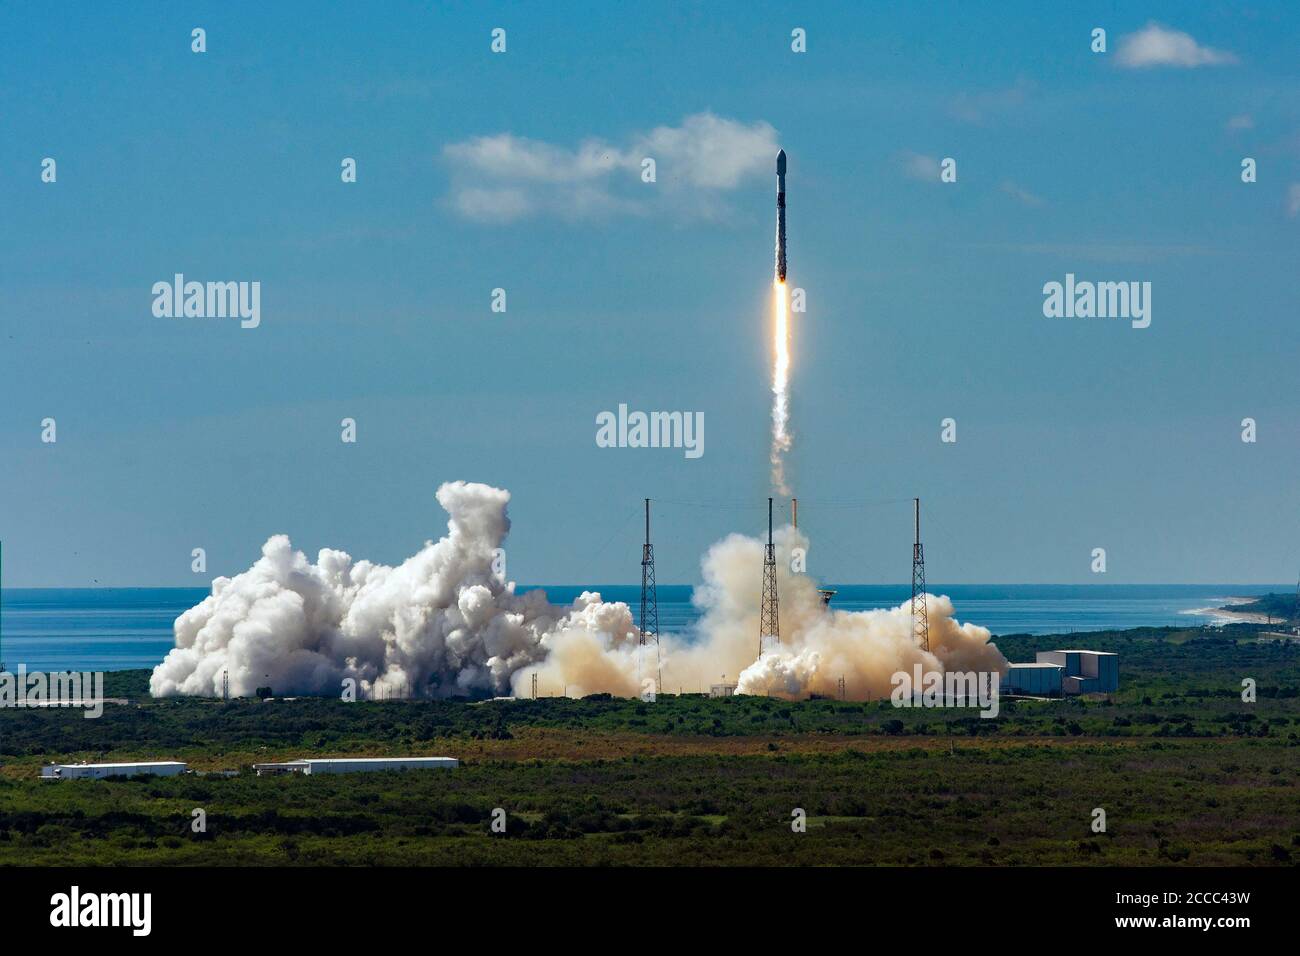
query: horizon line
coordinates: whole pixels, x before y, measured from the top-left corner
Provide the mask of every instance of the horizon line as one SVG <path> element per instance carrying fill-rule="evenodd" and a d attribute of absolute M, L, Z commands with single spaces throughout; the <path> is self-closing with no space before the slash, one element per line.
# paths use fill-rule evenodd
<path fill-rule="evenodd" d="M 1279 588 L 1288 592 L 1296 589 L 1291 583 L 1245 582 L 1183 582 L 1165 581 L 1143 582 L 1032 582 L 1016 581 L 986 582 L 948 582 L 927 586 L 927 592 L 934 593 L 932 588 L 958 587 L 1252 587 Z M 210 584 L 168 585 L 4 585 L 0 591 L 47 590 L 80 590 L 84 591 L 133 590 L 210 590 Z M 581 588 L 597 590 L 603 587 L 621 587 L 640 588 L 640 582 L 606 582 L 593 584 L 571 583 L 534 584 L 514 582 L 517 589 L 568 588 Z M 822 583 L 817 586 L 825 588 L 878 587 L 911 589 L 910 582 L 852 582 Z M 702 582 L 690 583 L 658 582 L 657 587 L 703 587 Z"/>

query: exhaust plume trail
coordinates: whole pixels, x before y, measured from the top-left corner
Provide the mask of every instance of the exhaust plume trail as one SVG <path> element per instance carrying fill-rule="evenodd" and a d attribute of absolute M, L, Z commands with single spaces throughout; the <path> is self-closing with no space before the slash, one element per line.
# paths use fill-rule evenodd
<path fill-rule="evenodd" d="M 773 369 L 772 388 L 773 394 L 771 459 L 771 483 L 775 492 L 784 496 L 790 493 L 785 474 L 785 455 L 792 445 L 789 430 L 789 402 L 788 383 L 790 359 L 789 353 L 788 300 L 786 293 L 786 226 L 785 179 L 787 168 L 787 157 L 783 149 L 778 152 L 776 160 L 777 186 L 777 220 L 774 287 L 773 324 Z"/>
<path fill-rule="evenodd" d="M 790 493 L 785 474 L 785 456 L 791 446 L 791 437 L 788 429 L 789 419 L 789 371 L 790 363 L 788 301 L 784 281 L 774 281 L 773 312 L 774 316 L 773 331 L 772 419 L 771 462 L 771 481 L 775 492 L 783 496 Z"/>

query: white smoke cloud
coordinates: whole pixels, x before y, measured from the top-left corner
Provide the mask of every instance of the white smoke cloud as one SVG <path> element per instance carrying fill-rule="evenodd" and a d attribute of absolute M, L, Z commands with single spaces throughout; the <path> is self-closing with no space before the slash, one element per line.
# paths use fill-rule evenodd
<path fill-rule="evenodd" d="M 776 534 L 781 646 L 756 662 L 763 546 L 759 539 L 733 534 L 712 546 L 702 561 L 703 582 L 693 598 L 702 614 L 694 634 L 662 636 L 660 648 L 640 647 L 631 609 L 624 602 L 607 602 L 587 591 L 567 607 L 552 606 L 540 590 L 519 595 L 493 573 L 493 557 L 509 532 L 508 491 L 455 481 L 439 487 L 437 499 L 450 516 L 447 535 L 394 568 L 355 560 L 343 552 L 323 549 L 313 564 L 282 535 L 271 537 L 255 565 L 233 578 L 217 578 L 210 596 L 175 621 L 176 646 L 152 673 L 152 695 L 218 695 L 227 669 L 232 693 L 243 697 L 266 685 L 278 693 L 340 694 L 344 678 L 354 678 L 364 696 L 381 696 L 388 691 L 423 696 L 530 694 L 533 674 L 543 695 L 638 694 L 661 672 L 665 692 L 708 690 L 710 683 L 738 682 L 738 692 L 798 698 L 814 693 L 834 694 L 842 675 L 850 699 L 887 696 L 892 674 L 920 662 L 926 670 L 1002 670 L 1006 664 L 984 628 L 954 621 L 947 598 L 930 597 L 930 653 L 913 645 L 908 607 L 865 612 L 827 610 L 811 578 L 789 571 L 792 548 L 809 548 L 807 540 L 789 526 Z"/>
<path fill-rule="evenodd" d="M 557 630 L 578 631 L 590 623 L 611 630 L 618 612 L 592 615 L 586 594 L 570 608 L 553 608 L 539 591 L 518 595 L 492 572 L 494 553 L 509 531 L 508 492 L 480 484 L 453 482 L 440 486 L 436 498 L 450 516 L 448 534 L 394 568 L 353 559 L 341 551 L 322 549 L 314 565 L 281 534 L 264 544 L 261 558 L 248 570 L 232 578 L 216 578 L 211 595 L 174 622 L 176 646 L 152 673 L 151 694 L 219 695 L 224 671 L 229 670 L 231 693 L 246 696 L 262 685 L 280 693 L 341 693 L 343 678 L 354 678 L 364 695 L 406 691 L 416 695 L 497 694 L 507 691 L 511 674 L 545 654 L 542 637 Z"/>
<path fill-rule="evenodd" d="M 1036 208 L 1045 206 L 1045 200 L 1026 189 L 1009 180 L 1004 180 L 1000 185 L 1000 190 L 1025 206 Z"/>
<path fill-rule="evenodd" d="M 1150 21 L 1141 31 L 1121 37 L 1117 60 L 1122 67 L 1139 69 L 1164 66 L 1186 68 L 1232 64 L 1237 62 L 1237 57 L 1230 52 L 1218 50 L 1201 44 L 1188 34 Z"/>
<path fill-rule="evenodd" d="M 949 110 L 954 117 L 963 122 L 978 125 L 1003 117 L 1020 112 L 1033 90 L 1033 83 L 1021 76 L 1011 87 L 989 90 L 959 92 L 949 105 Z"/>
<path fill-rule="evenodd" d="M 735 188 L 747 179 L 770 172 L 777 148 L 775 129 L 765 122 L 746 123 L 708 113 L 686 116 L 679 126 L 662 126 L 630 135 L 621 145 L 592 137 L 570 147 L 503 133 L 448 144 L 442 151 L 453 172 L 452 207 L 463 217 L 482 222 L 508 222 L 535 215 L 551 215 L 571 221 L 666 212 L 684 216 L 708 217 L 724 210 L 715 194 Z M 640 180 L 645 157 L 656 162 L 656 187 L 651 190 Z"/>
<path fill-rule="evenodd" d="M 749 177 L 771 174 L 778 146 L 775 129 L 765 121 L 748 124 L 706 113 L 687 116 L 679 127 L 659 126 L 640 137 L 632 149 L 632 156 L 638 165 L 643 156 L 655 157 L 673 175 L 691 186 L 703 189 L 734 189 Z"/>
<path fill-rule="evenodd" d="M 934 157 L 909 151 L 905 151 L 898 156 L 899 164 L 904 174 L 910 178 L 926 182 L 939 183 L 941 169 L 939 160 Z"/>

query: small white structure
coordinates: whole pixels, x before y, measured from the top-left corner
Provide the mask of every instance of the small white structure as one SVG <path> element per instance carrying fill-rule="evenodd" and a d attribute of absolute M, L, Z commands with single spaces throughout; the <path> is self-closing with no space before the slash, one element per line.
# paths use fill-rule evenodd
<path fill-rule="evenodd" d="M 311 758 L 281 763 L 263 763 L 253 765 L 258 776 L 292 773 L 299 773 L 303 775 L 394 770 L 453 769 L 459 766 L 459 759 L 442 757 L 380 757 L 376 758 Z"/>
<path fill-rule="evenodd" d="M 1117 653 L 1075 649 L 1051 651 L 1039 651 L 1036 656 L 1039 663 L 1049 663 L 1064 667 L 1063 689 L 1066 694 L 1117 692 L 1118 688 L 1118 657 Z"/>
<path fill-rule="evenodd" d="M 734 695 L 737 685 L 728 683 L 711 684 L 709 696 L 715 698 L 729 697 Z"/>
<path fill-rule="evenodd" d="M 173 776 L 185 773 L 187 766 L 185 762 L 136 762 L 91 764 L 87 763 L 62 765 L 52 764 L 41 768 L 41 779 L 102 779 L 110 777 L 127 777 L 142 774 L 156 776 Z"/>
<path fill-rule="evenodd" d="M 1008 693 L 1050 696 L 1059 696 L 1062 692 L 1065 667 L 1052 663 L 1041 662 L 1037 663 L 1009 663 L 1004 685 L 1005 689 Z"/>
<path fill-rule="evenodd" d="M 265 776 L 281 775 L 293 773 L 307 773 L 308 769 L 306 761 L 299 760 L 290 762 L 268 763 L 256 763 L 252 765 L 257 776 Z"/>

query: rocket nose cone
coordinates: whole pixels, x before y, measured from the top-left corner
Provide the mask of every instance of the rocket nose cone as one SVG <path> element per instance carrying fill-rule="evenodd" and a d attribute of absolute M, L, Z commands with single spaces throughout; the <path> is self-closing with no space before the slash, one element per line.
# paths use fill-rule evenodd
<path fill-rule="evenodd" d="M 777 155 L 776 161 L 777 175 L 785 175 L 786 171 L 786 153 L 782 148 Z"/>

